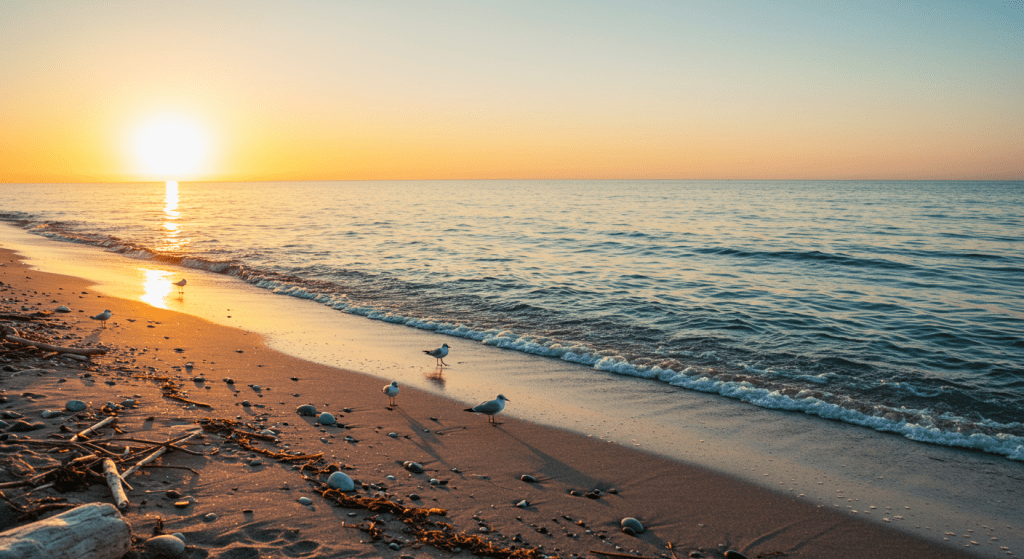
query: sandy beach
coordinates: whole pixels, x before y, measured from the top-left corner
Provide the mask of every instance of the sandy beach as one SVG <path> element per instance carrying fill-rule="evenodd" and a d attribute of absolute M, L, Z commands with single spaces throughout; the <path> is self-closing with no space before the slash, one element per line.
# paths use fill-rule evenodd
<path fill-rule="evenodd" d="M 13 411 L 35 428 L 3 440 L 3 482 L 18 481 L 59 464 L 59 455 L 25 441 L 62 441 L 103 418 L 102 407 L 116 403 L 117 432 L 107 427 L 91 438 L 95 442 L 118 437 L 161 442 L 221 419 L 243 433 L 275 433 L 247 438 L 248 450 L 226 432 L 205 431 L 185 446 L 197 454 L 172 451 L 130 477 L 129 506 L 124 513 L 136 543 L 131 556 L 155 556 L 142 543 L 157 532 L 184 535 L 188 557 L 436 557 L 473 552 L 468 542 L 457 552 L 420 541 L 393 513 L 339 505 L 319 492 L 330 470 L 341 469 L 357 483 L 350 497 L 379 498 L 405 508 L 440 509 L 427 522 L 488 543 L 478 554 L 488 556 L 599 556 L 593 552 L 651 557 L 721 557 L 730 549 L 751 557 L 962 557 L 971 555 L 721 475 L 642 452 L 499 414 L 497 427 L 489 425 L 487 416 L 464 412 L 466 405 L 404 386 L 391 409 L 378 378 L 303 361 L 269 349 L 258 335 L 134 301 L 99 295 L 82 279 L 27 269 L 14 252 L 0 251 L 1 314 L 38 317 L 4 323 L 61 347 L 107 347 L 107 353 L 84 362 L 41 351 L 5 344 L 1 409 L 13 424 Z M 31 510 L 33 503 L 54 500 L 67 504 L 113 502 L 106 484 L 99 476 L 62 494 L 54 488 L 16 487 L 3 490 L 9 500 Z M 337 425 L 320 425 L 315 416 L 298 415 L 297 407 L 307 404 L 335 416 Z M 43 410 L 62 410 L 72 398 L 89 403 L 88 410 L 42 419 Z M 646 531 L 635 536 L 623 532 L 619 522 L 628 516 L 640 520 Z M 113 313 L 105 325 L 88 317 L 105 309 Z M 414 473 L 402 466 L 408 460 L 422 465 L 423 473 Z M 17 515 L 8 514 L 8 528 L 18 524 Z M 316 456 L 295 462 L 287 454 Z M 110 442 L 118 448 L 144 443 Z M 65 304 L 70 313 L 51 312 Z"/>

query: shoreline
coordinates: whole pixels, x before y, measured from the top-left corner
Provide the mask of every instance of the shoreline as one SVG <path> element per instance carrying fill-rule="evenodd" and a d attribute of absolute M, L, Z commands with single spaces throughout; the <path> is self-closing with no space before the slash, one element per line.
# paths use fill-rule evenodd
<path fill-rule="evenodd" d="M 438 498 L 463 530 L 470 530 L 478 523 L 473 517 L 485 512 L 496 533 L 508 535 L 517 529 L 529 543 L 541 542 L 513 517 L 529 515 L 511 504 L 515 498 L 535 502 L 537 518 L 547 522 L 564 514 L 605 530 L 607 538 L 627 551 L 633 543 L 642 555 L 659 556 L 669 540 L 681 551 L 701 547 L 706 556 L 715 557 L 721 542 L 750 556 L 778 551 L 795 556 L 868 557 L 900 550 L 910 555 L 965 556 L 951 547 L 937 547 L 905 533 L 872 524 L 739 481 L 732 477 L 566 431 L 518 420 L 512 406 L 502 418 L 504 425 L 490 429 L 485 418 L 461 412 L 461 403 L 404 385 L 396 413 L 386 411 L 378 377 L 316 364 L 271 350 L 258 336 L 136 301 L 101 296 L 114 312 L 109 329 L 97 329 L 95 323 L 78 321 L 75 327 L 102 341 L 125 347 L 144 345 L 167 359 L 150 366 L 181 376 L 173 367 L 192 359 L 198 370 L 209 361 L 209 389 L 194 387 L 196 397 L 217 395 L 222 414 L 245 417 L 237 405 L 241 386 L 251 380 L 265 388 L 261 396 L 274 398 L 291 387 L 284 371 L 302 370 L 300 386 L 308 375 L 317 386 L 317 406 L 333 411 L 350 404 L 354 411 L 346 422 L 366 413 L 351 428 L 335 433 L 319 433 L 314 425 L 303 425 L 295 414 L 296 397 L 282 397 L 279 404 L 266 407 L 274 422 L 294 424 L 300 440 L 314 441 L 338 451 L 338 436 L 347 431 L 379 439 L 374 445 L 365 440 L 347 447 L 346 463 L 356 455 L 364 462 L 355 469 L 362 478 L 402 477 L 401 462 L 406 459 L 451 464 L 458 461 L 461 472 L 480 472 L 460 477 L 460 492 L 453 489 Z M 62 282 L 94 296 L 86 281 L 32 271 L 22 285 L 51 297 Z M 653 528 L 635 539 L 615 531 L 619 517 L 638 516 Z M 601 486 L 618 489 L 618 495 L 595 500 L 568 496 L 568 489 L 587 491 Z M 561 537 L 560 555 L 586 554 L 586 537 Z M 518 475 L 539 473 L 549 487 L 540 489 L 518 482 Z M 234 376 L 239 390 L 221 395 L 220 375 Z M 324 504 L 312 505 L 330 521 L 342 511 Z M 19 286 L 18 281 L 5 257 L 4 282 Z M 166 400 L 152 404 L 167 414 L 182 413 Z M 277 509 L 295 506 L 293 495 L 283 495 Z M 401 459 L 391 456 L 405 440 L 409 442 Z M 432 436 L 422 429 L 453 430 L 442 436 Z M 613 549 L 593 538 L 590 549 Z M 216 463 L 207 463 L 200 473 L 218 469 Z M 434 491 L 417 479 L 417 491 Z M 404 434 L 392 439 L 388 429 L 400 429 Z M 164 338 L 147 330 L 172 331 Z M 503 453 L 500 460 L 487 460 L 488 454 Z M 593 518 L 593 506 L 600 506 L 600 518 Z M 469 489 L 472 502 L 459 498 Z M 138 352 L 132 353 L 131 362 L 143 359 Z M 353 406 L 351 394 L 359 395 L 359 403 Z M 147 324 L 156 315 L 159 325 Z M 105 364 L 111 357 L 93 360 Z"/>

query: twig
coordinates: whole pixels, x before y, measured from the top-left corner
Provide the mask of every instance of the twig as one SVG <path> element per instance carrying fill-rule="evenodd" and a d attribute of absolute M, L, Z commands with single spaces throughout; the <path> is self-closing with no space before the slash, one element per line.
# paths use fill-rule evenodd
<path fill-rule="evenodd" d="M 70 439 L 72 442 L 76 441 L 80 438 L 85 438 L 91 433 L 115 420 L 117 416 L 110 416 L 89 428 L 75 435 Z"/>
<path fill-rule="evenodd" d="M 161 456 L 168 448 L 172 448 L 168 442 L 166 446 L 162 446 L 154 452 L 124 472 L 123 477 L 127 477 L 139 469 L 143 466 L 152 462 Z M 196 435 L 201 433 L 201 429 L 176 439 L 175 442 L 183 442 Z"/>
<path fill-rule="evenodd" d="M 633 559 L 659 559 L 657 558 L 626 554 L 593 550 L 589 550 L 590 553 L 595 554 L 615 557 L 619 557 Z"/>
<path fill-rule="evenodd" d="M 8 326 L 3 326 L 4 339 L 19 344 L 32 346 L 47 351 L 88 356 L 106 354 L 108 350 L 99 348 L 73 348 L 57 346 L 45 343 L 25 339 L 18 336 L 16 330 Z"/>
<path fill-rule="evenodd" d="M 103 469 L 106 480 L 118 509 L 124 511 L 128 506 L 129 502 L 122 487 L 122 477 L 118 472 L 116 466 L 112 460 L 108 458 L 103 460 Z"/>

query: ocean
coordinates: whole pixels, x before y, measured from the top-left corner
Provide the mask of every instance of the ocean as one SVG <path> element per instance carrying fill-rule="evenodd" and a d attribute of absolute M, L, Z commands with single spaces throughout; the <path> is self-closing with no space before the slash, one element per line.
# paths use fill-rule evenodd
<path fill-rule="evenodd" d="M 0 185 L 0 220 L 56 241 L 93 245 L 134 259 L 232 276 L 260 289 L 305 300 L 345 313 L 574 364 L 582 371 L 646 382 L 669 391 L 709 393 L 763 408 L 792 411 L 898 435 L 924 443 L 976 450 L 1019 462 L 1024 457 L 1024 182 L 859 181 L 606 181 L 416 181 Z"/>

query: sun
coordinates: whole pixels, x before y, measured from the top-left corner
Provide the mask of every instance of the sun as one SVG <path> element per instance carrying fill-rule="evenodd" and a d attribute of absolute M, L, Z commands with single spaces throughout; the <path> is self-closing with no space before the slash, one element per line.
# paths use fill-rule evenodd
<path fill-rule="evenodd" d="M 162 179 L 176 179 L 189 177 L 201 171 L 201 165 L 208 149 L 208 143 L 202 130 L 197 124 L 186 118 L 178 116 L 162 116 L 143 123 L 138 129 L 132 140 L 134 151 L 143 173 Z"/>

